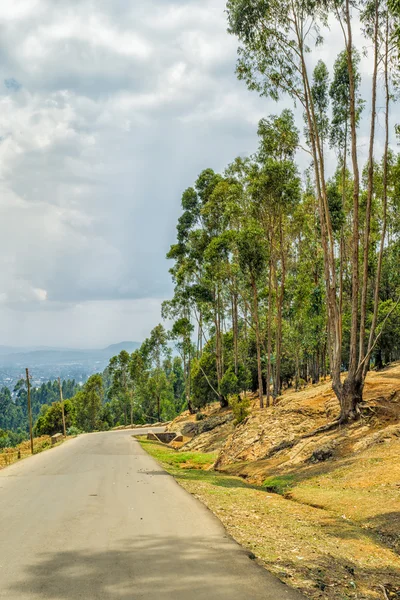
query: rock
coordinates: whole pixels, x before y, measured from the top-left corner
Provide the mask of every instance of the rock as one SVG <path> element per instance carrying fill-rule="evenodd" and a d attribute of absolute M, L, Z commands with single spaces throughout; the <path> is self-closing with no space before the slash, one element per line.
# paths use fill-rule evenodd
<path fill-rule="evenodd" d="M 376 444 L 379 444 L 396 437 L 400 437 L 400 424 L 395 424 L 389 426 L 374 433 L 366 436 L 359 441 L 355 443 L 353 447 L 354 451 L 361 451 L 366 449 Z"/>
<path fill-rule="evenodd" d="M 328 460 L 333 457 L 336 445 L 333 443 L 329 443 L 315 449 L 307 460 L 306 462 L 316 463 L 317 462 L 322 462 Z"/>
<path fill-rule="evenodd" d="M 181 432 L 184 436 L 190 437 L 194 437 L 201 434 L 212 430 L 233 420 L 234 416 L 230 413 L 225 413 L 227 414 L 214 416 L 208 418 L 201 421 L 193 422 L 189 422 L 185 423 L 182 427 Z"/>

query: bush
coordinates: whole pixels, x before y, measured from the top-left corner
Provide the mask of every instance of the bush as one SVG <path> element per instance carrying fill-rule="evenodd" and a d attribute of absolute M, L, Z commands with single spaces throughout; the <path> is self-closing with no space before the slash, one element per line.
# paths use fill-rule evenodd
<path fill-rule="evenodd" d="M 246 419 L 249 414 L 250 410 L 250 399 L 246 396 L 242 397 L 236 394 L 233 394 L 228 397 L 229 404 L 232 410 L 235 420 L 235 424 L 237 425 L 241 423 Z"/>
<path fill-rule="evenodd" d="M 205 415 L 202 413 L 196 413 L 196 421 L 200 421 L 205 419 Z"/>
<path fill-rule="evenodd" d="M 72 426 L 67 429 L 67 435 L 70 436 L 76 436 L 82 433 L 80 429 L 74 426 Z"/>
<path fill-rule="evenodd" d="M 221 394 L 225 397 L 233 396 L 238 394 L 240 390 L 239 389 L 239 384 L 238 379 L 233 370 L 231 368 L 226 371 L 223 377 L 221 382 L 220 387 Z"/>

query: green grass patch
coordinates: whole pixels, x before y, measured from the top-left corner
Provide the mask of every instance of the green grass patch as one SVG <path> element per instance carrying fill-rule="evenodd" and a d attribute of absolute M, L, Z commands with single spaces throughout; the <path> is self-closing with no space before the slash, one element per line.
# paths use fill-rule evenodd
<path fill-rule="evenodd" d="M 171 466 L 184 465 L 182 464 L 187 463 L 205 468 L 211 467 L 214 463 L 218 454 L 217 452 L 206 453 L 194 452 L 179 452 L 172 448 L 151 440 L 142 439 L 138 438 L 140 443 L 154 458 Z"/>
<path fill-rule="evenodd" d="M 294 476 L 290 475 L 282 475 L 280 476 L 273 476 L 268 478 L 264 481 L 262 486 L 266 491 L 283 495 L 294 485 L 295 481 Z"/>
<path fill-rule="evenodd" d="M 217 457 L 217 452 L 208 453 L 192 452 L 179 452 L 172 448 L 155 441 L 144 439 L 138 436 L 137 438 L 142 447 L 165 468 L 165 470 L 171 474 L 182 483 L 187 482 L 195 482 L 202 483 L 220 488 L 247 488 L 260 489 L 245 483 L 241 478 L 210 470 Z"/>

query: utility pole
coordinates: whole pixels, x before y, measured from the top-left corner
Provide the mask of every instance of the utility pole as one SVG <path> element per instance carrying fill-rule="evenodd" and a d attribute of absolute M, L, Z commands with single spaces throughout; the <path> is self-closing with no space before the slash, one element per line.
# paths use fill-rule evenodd
<path fill-rule="evenodd" d="M 63 427 L 63 434 L 65 438 L 66 436 L 66 425 L 65 420 L 64 405 L 62 389 L 61 380 L 59 376 L 58 379 L 60 395 L 60 398 L 62 415 Z"/>
<path fill-rule="evenodd" d="M 31 453 L 34 454 L 33 439 L 32 419 L 31 400 L 30 388 L 31 388 L 29 372 L 29 368 L 26 368 L 26 372 L 27 392 L 27 399 L 28 409 L 29 423 L 30 437 Z"/>

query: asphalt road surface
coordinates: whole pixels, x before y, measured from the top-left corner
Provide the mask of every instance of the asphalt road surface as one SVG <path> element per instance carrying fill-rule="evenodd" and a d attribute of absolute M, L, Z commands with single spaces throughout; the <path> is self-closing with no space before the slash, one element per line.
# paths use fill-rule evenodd
<path fill-rule="evenodd" d="M 228 536 L 220 523 L 204 506 L 185 491 L 144 452 L 129 430 L 85 435 L 0 471 L 0 598 L 10 600 L 137 600 L 301 600 L 302 596 L 291 590 L 259 566 Z"/>

